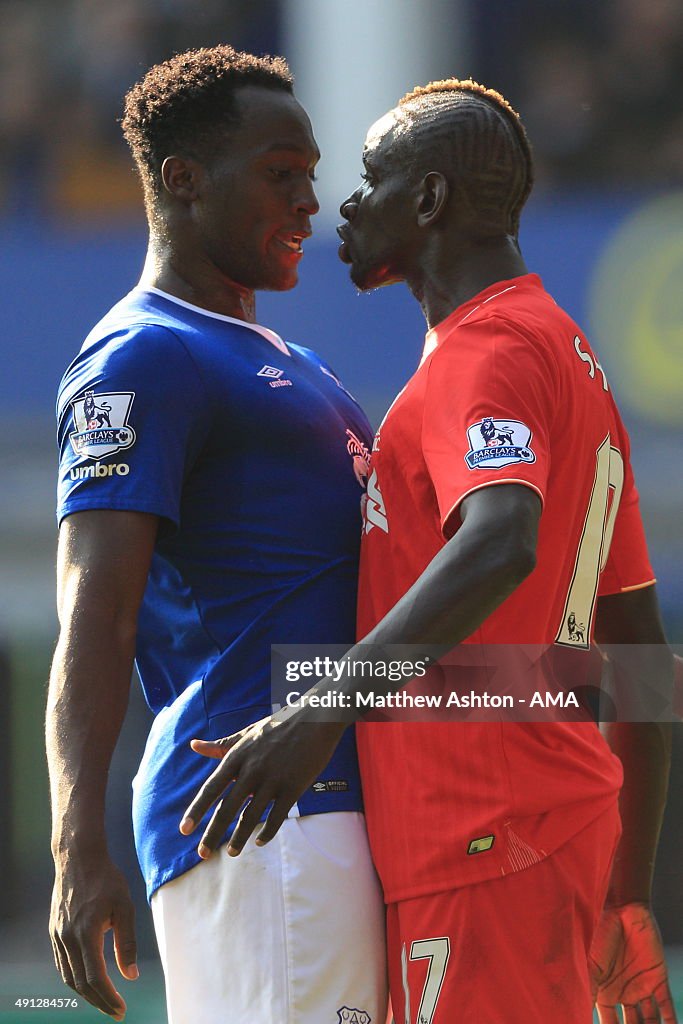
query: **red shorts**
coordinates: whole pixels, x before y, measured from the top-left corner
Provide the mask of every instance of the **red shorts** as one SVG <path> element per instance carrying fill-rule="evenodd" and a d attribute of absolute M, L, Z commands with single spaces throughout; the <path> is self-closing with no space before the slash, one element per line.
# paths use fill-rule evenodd
<path fill-rule="evenodd" d="M 621 830 L 616 804 L 547 858 L 528 868 L 495 880 L 389 905 L 387 911 L 390 991 L 396 1024 L 544 1024 L 591 1024 L 592 1005 L 587 964 L 593 932 L 604 902 L 613 855 Z"/>

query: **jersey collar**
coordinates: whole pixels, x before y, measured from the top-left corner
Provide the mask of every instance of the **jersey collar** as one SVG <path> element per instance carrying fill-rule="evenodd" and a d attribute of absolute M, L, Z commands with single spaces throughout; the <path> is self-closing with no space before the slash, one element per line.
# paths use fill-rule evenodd
<path fill-rule="evenodd" d="M 477 294 L 466 302 L 457 307 L 446 318 L 433 328 L 427 331 L 420 366 L 427 359 L 451 330 L 465 322 L 473 313 L 481 307 L 493 302 L 505 294 L 530 287 L 537 288 L 543 287 L 540 277 L 536 274 L 528 274 L 516 278 L 497 282 Z"/>
<path fill-rule="evenodd" d="M 190 303 L 153 286 L 141 286 L 139 290 L 155 294 L 167 300 L 199 314 L 215 319 L 250 329 L 259 334 L 285 355 L 292 356 L 283 338 L 268 328 L 225 315 L 210 311 Z"/>

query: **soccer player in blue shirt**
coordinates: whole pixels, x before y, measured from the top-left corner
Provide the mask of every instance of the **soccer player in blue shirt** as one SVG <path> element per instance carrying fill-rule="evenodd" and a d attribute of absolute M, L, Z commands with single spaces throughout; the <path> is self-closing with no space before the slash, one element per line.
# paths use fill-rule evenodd
<path fill-rule="evenodd" d="M 95 326 L 62 380 L 58 402 L 60 452 L 58 594 L 61 630 L 52 670 L 47 713 L 47 743 L 53 810 L 53 847 L 56 875 L 50 926 L 55 959 L 64 981 L 104 1013 L 122 1020 L 126 1005 L 108 975 L 103 952 L 104 933 L 113 928 L 116 961 L 124 978 L 137 978 L 133 908 L 126 881 L 108 856 L 103 808 L 109 764 L 125 713 L 134 656 L 148 705 L 156 715 L 134 786 L 134 832 L 165 970 L 170 1024 L 211 1017 L 252 1023 L 346 1021 L 381 1021 L 386 1009 L 382 906 L 366 843 L 353 736 L 343 741 L 330 764 L 303 795 L 268 858 L 214 856 L 177 830 L 182 812 L 209 772 L 209 763 L 190 748 L 191 737 L 225 737 L 271 712 L 270 643 L 349 643 L 353 641 L 360 510 L 371 431 L 362 412 L 324 361 L 256 323 L 254 293 L 293 288 L 317 203 L 312 179 L 319 154 L 307 115 L 293 96 L 291 75 L 283 60 L 253 57 L 224 46 L 179 55 L 153 69 L 128 93 L 123 124 L 143 185 L 151 236 L 142 281 Z"/>

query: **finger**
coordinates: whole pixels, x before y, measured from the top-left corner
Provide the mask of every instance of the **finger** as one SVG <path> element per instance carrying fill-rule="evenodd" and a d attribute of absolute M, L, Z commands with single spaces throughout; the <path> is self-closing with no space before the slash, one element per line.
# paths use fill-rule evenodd
<path fill-rule="evenodd" d="M 108 977 L 101 945 L 99 953 L 91 948 L 91 944 L 89 938 L 83 942 L 76 939 L 75 941 L 64 941 L 64 947 L 68 958 L 74 981 L 73 988 L 88 1002 L 100 1011 L 117 1019 L 121 1019 L 125 1013 L 125 1002 L 116 990 Z"/>
<path fill-rule="evenodd" d="M 123 977 L 129 980 L 136 980 L 139 976 L 137 964 L 137 949 L 135 931 L 135 909 L 132 902 L 127 901 L 118 906 L 112 919 L 115 956 L 118 968 Z"/>
<path fill-rule="evenodd" d="M 662 1024 L 678 1024 L 678 1019 L 671 991 L 667 981 L 661 988 L 661 992 L 658 988 L 656 999 L 662 1020 Z"/>
<path fill-rule="evenodd" d="M 56 969 L 63 981 L 67 983 L 64 974 L 59 954 L 55 940 L 51 938 L 51 943 L 53 955 L 53 959 Z"/>
<path fill-rule="evenodd" d="M 620 1024 L 618 1015 L 615 1006 L 611 1006 L 606 1004 L 597 1004 L 597 1008 L 599 1024 Z"/>
<path fill-rule="evenodd" d="M 603 968 L 592 956 L 589 960 L 589 974 L 592 1000 L 597 1006 L 600 988 L 606 973 Z"/>
<path fill-rule="evenodd" d="M 623 1017 L 624 1019 L 624 1024 L 643 1024 L 640 1010 L 638 1004 L 622 1004 Z"/>
<path fill-rule="evenodd" d="M 58 936 L 54 935 L 52 938 L 53 954 L 55 958 L 55 963 L 64 983 L 73 989 L 74 985 L 73 975 L 71 969 L 66 953 Z"/>
<path fill-rule="evenodd" d="M 652 997 L 645 997 L 639 1002 L 638 1007 L 642 1024 L 660 1024 L 661 1019 L 659 1009 L 656 1000 Z"/>
<path fill-rule="evenodd" d="M 205 815 L 213 803 L 219 799 L 231 782 L 236 780 L 239 769 L 239 759 L 235 756 L 231 757 L 229 753 L 204 783 L 187 809 L 179 827 L 182 834 L 187 835 L 191 834 Z"/>
<path fill-rule="evenodd" d="M 251 800 L 243 810 L 236 827 L 229 840 L 227 849 L 228 855 L 237 856 L 241 851 L 256 827 L 257 827 L 266 808 L 271 800 L 267 798 L 260 798 Z"/>
<path fill-rule="evenodd" d="M 191 748 L 197 753 L 207 757 L 219 759 L 223 758 L 228 751 L 242 738 L 241 732 L 218 740 L 210 741 L 199 739 L 193 739 L 190 743 Z"/>
<path fill-rule="evenodd" d="M 103 949 L 103 940 L 105 928 L 101 933 L 99 947 L 91 946 L 84 950 L 83 961 L 87 982 L 95 996 L 110 1009 L 104 1010 L 117 1019 L 122 1019 L 126 1011 L 126 1005 L 125 1001 L 112 982 L 108 974 Z"/>
<path fill-rule="evenodd" d="M 257 846 L 262 846 L 273 839 L 288 816 L 290 810 L 296 799 L 294 798 L 280 796 L 274 803 L 262 828 L 259 832 L 255 841 Z"/>
<path fill-rule="evenodd" d="M 103 1012 L 109 1012 L 97 1004 L 96 997 L 91 992 L 85 976 L 85 970 L 77 938 L 72 941 L 68 935 L 63 937 L 62 946 L 62 953 L 68 965 L 67 969 L 71 976 L 70 986 L 80 995 Z"/>
<path fill-rule="evenodd" d="M 235 819 L 252 795 L 243 781 L 238 780 L 220 802 L 216 808 L 204 832 L 198 848 L 199 855 L 204 859 L 210 857 L 212 852 L 220 845 L 231 822 Z"/>

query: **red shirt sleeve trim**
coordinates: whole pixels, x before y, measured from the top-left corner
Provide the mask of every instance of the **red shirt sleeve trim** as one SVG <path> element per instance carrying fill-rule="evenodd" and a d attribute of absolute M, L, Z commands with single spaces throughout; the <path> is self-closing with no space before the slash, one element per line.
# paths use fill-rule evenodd
<path fill-rule="evenodd" d="M 652 586 L 657 582 L 655 577 L 648 580 L 637 584 L 625 586 L 619 586 L 617 582 L 613 585 L 609 586 L 605 590 L 599 589 L 598 596 L 603 597 L 611 596 L 616 594 L 639 590 Z"/>
<path fill-rule="evenodd" d="M 623 587 L 621 587 L 619 592 L 626 592 L 639 590 L 654 585 L 656 582 L 656 577 L 649 580 L 641 583 L 640 583 Z"/>

